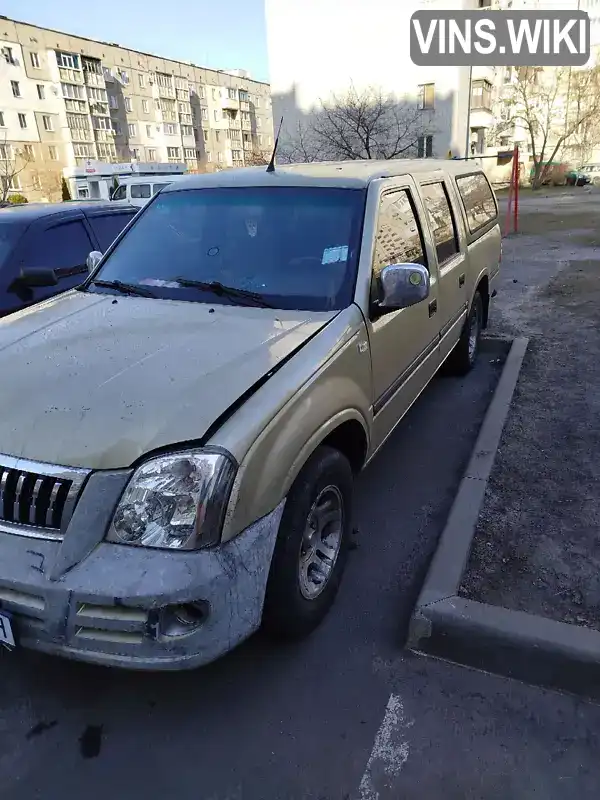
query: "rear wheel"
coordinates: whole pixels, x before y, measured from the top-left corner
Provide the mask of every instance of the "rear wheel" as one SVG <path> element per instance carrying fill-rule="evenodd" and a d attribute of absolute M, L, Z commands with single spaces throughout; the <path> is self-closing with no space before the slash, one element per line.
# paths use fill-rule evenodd
<path fill-rule="evenodd" d="M 267 633 L 277 638 L 288 639 L 302 638 L 314 630 L 322 620 L 335 600 L 345 566 L 351 538 L 352 515 L 353 476 L 349 462 L 339 451 L 322 445 L 313 454 L 296 479 L 287 498 L 271 565 L 267 587 L 263 615 L 263 627 Z"/>
<path fill-rule="evenodd" d="M 478 356 L 480 345 L 481 333 L 483 326 L 483 302 L 481 294 L 478 290 L 474 296 L 473 301 L 459 340 L 447 361 L 448 368 L 451 373 L 457 375 L 465 375 L 473 368 Z"/>

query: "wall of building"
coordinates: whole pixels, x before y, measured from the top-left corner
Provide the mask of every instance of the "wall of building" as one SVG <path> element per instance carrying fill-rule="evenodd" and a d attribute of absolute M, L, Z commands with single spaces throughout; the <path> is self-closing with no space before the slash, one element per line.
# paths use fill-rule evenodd
<path fill-rule="evenodd" d="M 105 43 L 50 30 L 0 17 L 0 109 L 5 127 L 0 127 L 0 143 L 7 143 L 15 153 L 21 142 L 33 144 L 35 161 L 27 164 L 27 174 L 33 170 L 45 173 L 43 181 L 27 178 L 26 194 L 29 199 L 59 199 L 46 189 L 57 182 L 48 175 L 58 176 L 59 188 L 62 167 L 82 165 L 86 160 L 184 162 L 192 172 L 244 165 L 254 153 L 271 150 L 273 142 L 272 114 L 269 84 L 252 80 L 243 70 L 218 71 L 135 51 L 116 44 Z M 13 97 L 11 80 L 18 81 L 21 97 Z M 22 129 L 18 114 L 25 114 L 27 126 Z M 38 85 L 43 87 L 42 96 L 38 95 Z"/>

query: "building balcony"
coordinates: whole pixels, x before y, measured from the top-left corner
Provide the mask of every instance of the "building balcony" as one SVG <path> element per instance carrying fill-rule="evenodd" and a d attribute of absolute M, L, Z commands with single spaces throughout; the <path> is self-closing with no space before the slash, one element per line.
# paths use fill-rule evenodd
<path fill-rule="evenodd" d="M 79 84 L 83 84 L 84 82 L 83 74 L 81 71 L 68 68 L 59 67 L 59 73 L 61 82 Z"/>
<path fill-rule="evenodd" d="M 251 128 L 251 120 L 249 119 L 243 119 L 241 125 L 244 130 L 250 130 Z"/>
<path fill-rule="evenodd" d="M 93 72 L 88 71 L 84 71 L 84 79 L 86 84 L 90 86 L 101 88 L 105 88 L 105 82 L 104 75 Z"/>
<path fill-rule="evenodd" d="M 235 117 L 228 117 L 227 119 L 228 127 L 231 128 L 239 129 L 241 125 L 239 118 Z"/>
<path fill-rule="evenodd" d="M 176 99 L 176 93 L 174 88 L 157 85 L 157 92 L 159 97 L 171 99 Z"/>
<path fill-rule="evenodd" d="M 472 106 L 470 116 L 470 126 L 472 129 L 485 128 L 491 127 L 494 123 L 495 118 L 491 109 L 485 108 L 478 108 Z"/>
<path fill-rule="evenodd" d="M 250 110 L 250 103 L 247 101 L 240 101 L 240 110 L 243 111 L 249 112 Z"/>
<path fill-rule="evenodd" d="M 97 116 L 110 116 L 110 111 L 108 103 L 104 103 L 92 101 L 90 101 L 90 107 L 91 113 Z"/>
<path fill-rule="evenodd" d="M 71 139 L 74 142 L 94 142 L 94 135 L 91 129 L 88 130 L 70 129 Z"/>
<path fill-rule="evenodd" d="M 221 99 L 221 106 L 223 110 L 239 110 L 239 101 L 235 98 L 231 98 L 227 96 Z"/>
<path fill-rule="evenodd" d="M 110 130 L 100 129 L 95 129 L 95 138 L 97 142 L 105 142 L 110 143 L 114 142 L 114 135 L 115 137 L 114 131 Z"/>

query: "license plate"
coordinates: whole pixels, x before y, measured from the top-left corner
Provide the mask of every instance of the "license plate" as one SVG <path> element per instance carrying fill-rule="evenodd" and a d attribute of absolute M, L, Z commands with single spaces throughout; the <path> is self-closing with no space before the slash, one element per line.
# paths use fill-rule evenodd
<path fill-rule="evenodd" d="M 4 644 L 10 647 L 15 647 L 15 642 L 10 619 L 7 615 L 0 613 L 0 644 Z"/>

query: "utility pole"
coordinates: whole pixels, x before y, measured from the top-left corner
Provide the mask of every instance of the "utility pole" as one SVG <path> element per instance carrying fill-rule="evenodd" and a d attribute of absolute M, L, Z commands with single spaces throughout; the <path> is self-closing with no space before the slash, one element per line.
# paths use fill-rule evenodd
<path fill-rule="evenodd" d="M 469 65 L 468 82 L 467 103 L 466 126 L 465 158 L 468 158 L 470 154 L 470 128 L 471 106 L 472 79 L 473 67 Z"/>

